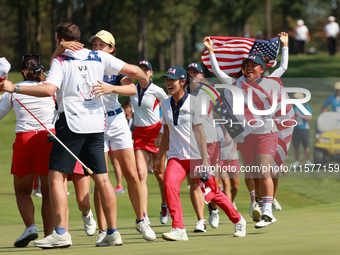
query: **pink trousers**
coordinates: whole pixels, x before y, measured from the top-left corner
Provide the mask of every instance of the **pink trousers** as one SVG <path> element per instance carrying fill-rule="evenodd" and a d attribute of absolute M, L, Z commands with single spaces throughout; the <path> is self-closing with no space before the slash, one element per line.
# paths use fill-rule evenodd
<path fill-rule="evenodd" d="M 168 206 L 169 211 L 171 215 L 173 222 L 171 227 L 184 229 L 183 218 L 183 214 L 180 197 L 180 188 L 181 184 L 186 177 L 190 172 L 192 170 L 201 163 L 201 160 L 180 160 L 176 158 L 171 158 L 168 162 L 165 174 L 164 182 L 165 186 L 165 194 Z M 218 189 L 217 190 L 215 179 L 208 179 L 210 180 L 204 184 L 209 186 L 213 192 L 213 196 L 211 200 L 217 204 L 227 215 L 232 222 L 235 223 L 239 222 L 242 216 L 236 211 L 231 202 L 225 194 Z M 200 185 L 203 193 L 205 192 L 205 189 Z"/>

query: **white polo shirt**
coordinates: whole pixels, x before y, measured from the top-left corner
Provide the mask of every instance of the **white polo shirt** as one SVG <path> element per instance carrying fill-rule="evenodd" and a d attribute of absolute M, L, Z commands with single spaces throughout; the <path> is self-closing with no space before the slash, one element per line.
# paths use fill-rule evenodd
<path fill-rule="evenodd" d="M 324 28 L 324 32 L 330 36 L 330 37 L 335 38 L 336 38 L 338 33 L 339 33 L 339 24 L 336 22 L 330 22 L 326 24 Z"/>
<path fill-rule="evenodd" d="M 138 83 L 136 86 L 137 90 L 137 94 L 130 97 L 131 99 L 131 105 L 134 111 L 134 125 L 139 127 L 143 127 L 150 126 L 160 121 L 159 107 L 159 103 L 161 103 L 169 97 L 166 94 L 163 89 L 154 84 L 150 82 L 149 86 L 145 89 L 141 88 Z"/>
<path fill-rule="evenodd" d="M 15 128 L 15 133 L 42 130 L 46 130 L 36 119 L 7 92 L 5 92 L 2 97 L 0 101 L 0 120 L 13 108 L 15 113 L 17 122 Z M 14 96 L 42 122 L 49 130 L 55 127 L 53 121 L 55 110 L 55 103 L 53 97 L 37 97 L 14 93 Z M 23 81 L 16 84 L 16 85 L 27 86 L 33 86 L 43 84 L 36 81 Z"/>
<path fill-rule="evenodd" d="M 302 25 L 295 28 L 296 33 L 295 38 L 295 39 L 299 41 L 307 41 L 307 34 L 309 31 L 307 27 L 308 26 Z"/>
<path fill-rule="evenodd" d="M 201 159 L 202 157 L 195 136 L 193 129 L 193 125 L 203 124 L 203 119 L 197 110 L 197 103 L 194 97 L 186 92 L 183 98 L 177 103 L 177 108 L 174 104 L 174 100 L 171 97 L 163 101 L 162 106 L 162 123 L 168 126 L 170 134 L 169 139 L 170 143 L 169 144 L 168 159 L 174 158 L 178 158 L 179 160 L 196 159 Z"/>
<path fill-rule="evenodd" d="M 92 92 L 92 86 L 103 80 L 104 75 L 117 75 L 126 63 L 105 52 L 101 51 L 91 51 L 87 49 L 83 49 L 74 52 L 66 49 L 65 53 L 53 60 L 51 65 L 50 74 L 47 78 L 46 82 L 56 85 L 59 90 L 57 91 L 58 113 L 64 112 L 66 117 L 67 123 L 71 130 L 76 133 L 99 133 L 104 131 L 106 120 L 104 114 L 103 102 L 101 97 L 96 97 Z"/>

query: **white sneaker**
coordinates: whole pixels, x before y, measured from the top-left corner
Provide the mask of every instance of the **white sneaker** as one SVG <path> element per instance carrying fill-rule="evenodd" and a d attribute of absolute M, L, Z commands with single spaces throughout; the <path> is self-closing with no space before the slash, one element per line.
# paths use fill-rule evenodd
<path fill-rule="evenodd" d="M 300 166 L 299 161 L 295 161 L 292 165 L 292 168 L 298 168 Z"/>
<path fill-rule="evenodd" d="M 251 218 L 253 218 L 252 211 L 253 211 L 256 206 L 257 208 L 257 202 L 256 201 L 252 202 L 251 200 L 249 208 L 249 214 Z"/>
<path fill-rule="evenodd" d="M 234 233 L 233 237 L 245 237 L 246 235 L 246 223 L 245 219 L 241 216 L 241 220 L 234 225 L 235 232 Z"/>
<path fill-rule="evenodd" d="M 194 227 L 194 232 L 206 232 L 206 226 L 205 219 L 201 220 L 199 220 L 196 224 L 195 229 Z"/>
<path fill-rule="evenodd" d="M 314 166 L 310 160 L 307 160 L 306 162 L 306 166 L 309 168 L 313 168 L 313 166 Z"/>
<path fill-rule="evenodd" d="M 34 190 L 34 192 L 33 192 L 36 197 L 42 197 L 42 195 L 40 191 L 38 190 Z"/>
<path fill-rule="evenodd" d="M 211 209 L 210 204 L 210 203 L 206 206 L 208 207 L 209 215 L 209 223 L 211 227 L 215 229 L 218 228 L 219 222 L 219 216 L 218 212 L 219 212 L 218 208 L 214 209 Z"/>
<path fill-rule="evenodd" d="M 251 213 L 254 222 L 259 222 L 261 219 L 262 214 L 260 206 L 259 206 L 255 201 L 256 205 L 253 209 L 252 214 Z"/>
<path fill-rule="evenodd" d="M 26 228 L 23 234 L 15 241 L 14 246 L 17 247 L 26 247 L 30 241 L 34 240 L 38 238 L 38 230 L 36 226 L 31 226 L 33 227 Z"/>
<path fill-rule="evenodd" d="M 147 215 L 143 213 L 144 218 L 144 222 L 145 220 L 146 222 L 150 227 L 151 223 L 150 220 L 148 216 L 149 215 Z"/>
<path fill-rule="evenodd" d="M 273 201 L 272 206 L 274 211 L 281 211 L 282 209 L 282 208 L 279 202 L 274 198 Z"/>
<path fill-rule="evenodd" d="M 71 246 L 72 244 L 70 233 L 66 232 L 62 235 L 58 235 L 55 230 L 53 230 L 51 235 L 48 236 L 43 239 L 34 242 L 35 247 L 36 246 L 44 249 L 59 248 L 67 248 Z"/>
<path fill-rule="evenodd" d="M 106 234 L 106 233 L 107 232 L 102 232 L 97 236 L 96 247 L 111 246 L 119 246 L 123 245 L 122 239 L 120 233 L 117 231 L 110 235 Z M 101 233 L 104 233 L 105 233 L 105 235 L 103 234 L 101 236 Z M 101 241 L 99 240 L 101 237 L 102 239 Z M 103 236 L 105 238 L 102 238 Z"/>
<path fill-rule="evenodd" d="M 96 245 L 97 247 L 99 243 L 106 237 L 107 231 L 100 231 L 96 239 Z"/>
<path fill-rule="evenodd" d="M 148 224 L 145 220 L 140 222 L 137 224 L 136 222 L 136 230 L 141 233 L 142 233 L 144 239 L 148 241 L 152 241 L 156 239 L 156 235 L 155 233 Z"/>
<path fill-rule="evenodd" d="M 94 235 L 96 231 L 96 222 L 93 217 L 93 216 L 91 208 L 87 216 L 84 216 L 82 213 L 82 217 L 84 224 L 84 229 L 87 235 L 90 236 Z"/>
<path fill-rule="evenodd" d="M 232 202 L 234 209 L 235 207 L 236 212 L 237 211 L 237 207 L 235 201 Z"/>
<path fill-rule="evenodd" d="M 169 221 L 170 217 L 170 215 L 168 207 L 163 207 L 161 208 L 160 217 L 160 222 L 161 224 L 165 224 Z"/>
<path fill-rule="evenodd" d="M 260 222 L 259 222 L 255 224 L 255 228 L 257 228 L 257 229 L 265 227 L 271 224 L 276 222 L 277 221 L 276 219 L 271 212 L 268 211 L 270 210 L 265 210 L 263 214 L 262 215 Z"/>
<path fill-rule="evenodd" d="M 172 241 L 187 241 L 188 239 L 188 238 L 185 227 L 184 229 L 176 228 L 172 228 L 172 230 L 170 232 L 162 234 L 162 238 L 165 240 Z"/>

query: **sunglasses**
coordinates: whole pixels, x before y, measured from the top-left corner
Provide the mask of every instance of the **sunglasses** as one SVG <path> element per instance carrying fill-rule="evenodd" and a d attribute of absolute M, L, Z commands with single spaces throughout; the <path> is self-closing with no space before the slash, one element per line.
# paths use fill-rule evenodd
<path fill-rule="evenodd" d="M 22 61 L 21 66 L 23 66 L 27 60 L 31 59 L 35 59 L 38 60 L 39 66 L 38 68 L 34 69 L 33 68 L 33 72 L 37 73 L 41 71 L 44 67 L 42 65 L 40 61 L 40 55 L 38 54 L 27 54 L 22 57 Z"/>

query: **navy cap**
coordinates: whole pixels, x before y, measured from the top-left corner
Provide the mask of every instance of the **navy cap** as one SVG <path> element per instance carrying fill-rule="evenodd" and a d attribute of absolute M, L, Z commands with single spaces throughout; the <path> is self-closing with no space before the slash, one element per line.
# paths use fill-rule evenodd
<path fill-rule="evenodd" d="M 187 74 L 183 67 L 178 66 L 174 66 L 170 68 L 169 68 L 166 74 L 160 77 L 162 78 L 169 77 L 171 79 L 187 79 Z"/>
<path fill-rule="evenodd" d="M 139 66 L 144 65 L 150 70 L 152 70 L 152 66 L 150 62 L 145 60 L 141 61 L 140 61 L 138 65 Z"/>
<path fill-rule="evenodd" d="M 246 64 L 249 61 L 247 60 L 251 60 L 256 63 L 260 65 L 264 68 L 266 67 L 266 64 L 263 59 L 264 55 L 265 54 L 255 53 L 250 53 L 248 57 L 244 59 L 243 58 L 242 65 L 242 66 Z"/>
<path fill-rule="evenodd" d="M 200 64 L 193 62 L 194 63 L 190 63 L 187 68 L 187 71 L 189 68 L 193 68 L 199 72 L 203 74 L 203 70 Z"/>

